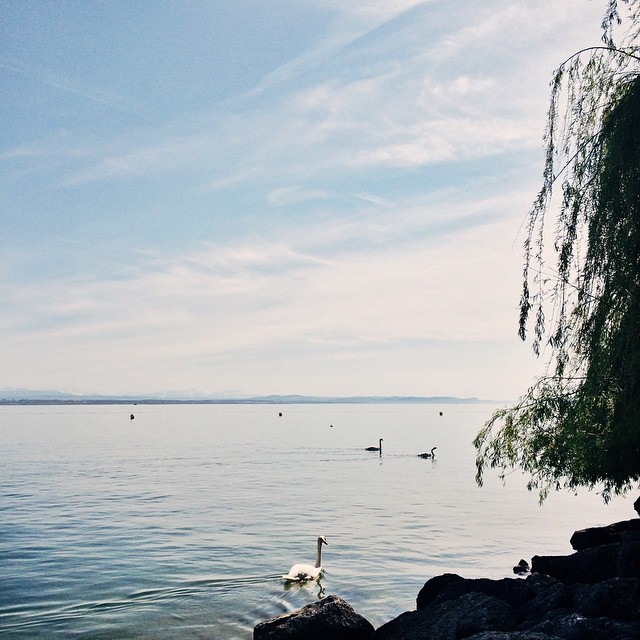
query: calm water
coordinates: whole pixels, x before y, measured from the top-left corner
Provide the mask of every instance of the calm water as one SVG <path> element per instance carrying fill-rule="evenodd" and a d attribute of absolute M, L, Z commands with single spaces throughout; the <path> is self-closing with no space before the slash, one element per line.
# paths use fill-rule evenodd
<path fill-rule="evenodd" d="M 504 577 L 519 559 L 547 553 L 570 553 L 569 536 L 576 529 L 633 517 L 632 497 L 604 506 L 596 494 L 555 494 L 541 508 L 515 473 L 505 487 L 494 477 L 481 489 L 475 486 L 473 437 L 494 407 L 486 405 L 255 405 L 139 406 L 91 407 L 0 407 L 0 638 L 213 638 L 250 639 L 255 623 L 315 601 L 321 593 L 340 595 L 376 626 L 413 607 L 417 593 L 428 577 L 452 571 L 468 577 Z M 323 555 L 326 572 L 321 583 L 287 588 L 279 577 L 294 562 L 314 562 L 316 536 L 325 534 L 330 542 Z M 419 459 L 416 454 L 437 445 L 437 461 Z M 363 451 L 384 437 L 384 455 Z"/>

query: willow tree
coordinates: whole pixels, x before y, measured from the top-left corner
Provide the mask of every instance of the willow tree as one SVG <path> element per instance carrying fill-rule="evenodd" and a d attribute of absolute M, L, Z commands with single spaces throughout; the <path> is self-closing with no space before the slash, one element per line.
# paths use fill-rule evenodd
<path fill-rule="evenodd" d="M 536 355 L 548 357 L 547 374 L 539 379 L 515 405 L 496 411 L 474 440 L 479 485 L 487 468 L 498 468 L 503 476 L 510 470 L 520 468 L 529 476 L 528 488 L 538 490 L 542 501 L 551 489 L 601 488 L 604 501 L 633 487 L 640 479 L 640 62 L 638 46 L 640 27 L 640 0 L 609 0 L 603 24 L 603 44 L 576 53 L 559 66 L 553 75 L 545 140 L 546 152 L 542 187 L 529 213 L 526 237 L 522 296 L 520 301 L 519 336 L 524 340 L 533 328 L 532 348 Z M 619 46 L 613 41 L 616 33 L 623 32 Z M 553 210 L 554 224 L 548 222 Z"/>

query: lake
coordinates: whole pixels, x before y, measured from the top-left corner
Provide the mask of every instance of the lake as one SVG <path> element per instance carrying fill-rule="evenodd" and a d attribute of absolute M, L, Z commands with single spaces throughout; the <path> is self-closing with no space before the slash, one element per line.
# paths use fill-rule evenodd
<path fill-rule="evenodd" d="M 473 437 L 496 406 L 481 404 L 280 405 L 2 406 L 0 412 L 0 637 L 23 638 L 161 639 L 210 638 L 248 640 L 256 623 L 335 593 L 376 626 L 415 606 L 415 597 L 427 578 L 449 571 L 468 577 L 513 577 L 512 568 L 521 557 L 529 561 L 534 554 L 571 554 L 569 539 L 574 530 L 634 517 L 633 494 L 604 505 L 597 492 L 553 493 L 541 508 L 536 493 L 529 493 L 520 474 L 510 474 L 505 485 L 492 475 L 481 489 L 476 486 Z M 280 577 L 295 562 L 314 562 L 317 536 L 326 535 L 329 545 L 323 548 L 324 575 L 319 584 L 287 586 Z M 437 446 L 435 460 L 420 459 L 417 454 Z M 384 438 L 382 455 L 363 450 Z"/>

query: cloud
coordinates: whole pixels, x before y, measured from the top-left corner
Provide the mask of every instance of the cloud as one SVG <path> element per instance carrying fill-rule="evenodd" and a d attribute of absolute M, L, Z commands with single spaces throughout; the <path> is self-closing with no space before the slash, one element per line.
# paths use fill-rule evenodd
<path fill-rule="evenodd" d="M 361 366 L 368 359 L 395 359 L 418 350 L 441 349 L 445 344 L 453 360 L 457 349 L 480 349 L 515 333 L 515 320 L 495 311 L 513 306 L 517 291 L 517 255 L 505 253 L 505 238 L 512 234 L 511 224 L 500 222 L 444 236 L 435 244 L 416 242 L 340 254 L 333 259 L 314 259 L 315 240 L 293 234 L 277 244 L 255 240 L 224 247 L 207 245 L 190 255 L 149 263 L 145 269 L 116 280 L 60 282 L 26 288 L 17 299 L 24 313 L 12 320 L 21 325 L 16 340 L 11 340 L 11 350 L 24 355 L 34 349 L 84 375 L 87 388 L 100 389 L 100 376 L 132 363 L 144 372 L 148 385 L 166 389 L 158 374 L 190 378 L 181 371 L 192 363 L 210 367 L 201 380 L 203 391 L 217 378 L 221 361 L 242 369 L 250 356 L 255 362 L 276 363 L 291 376 L 287 389 L 305 377 L 299 355 Z M 351 366 L 343 373 L 333 372 L 336 387 L 348 384 L 343 376 L 354 376 Z M 366 369 L 360 369 L 358 388 L 365 390 L 368 377 Z M 86 370 L 88 350 L 93 354 L 93 366 Z M 5 335 L 13 333 L 4 317 Z M 451 389 L 453 377 L 441 383 Z"/>
<path fill-rule="evenodd" d="M 393 207 L 394 203 L 388 200 L 375 195 L 376 194 L 364 193 L 353 193 L 352 196 L 354 197 L 373 204 L 385 207 Z"/>
<path fill-rule="evenodd" d="M 0 159 L 5 160 L 19 159 L 26 158 L 33 158 L 43 156 L 44 152 L 40 149 L 31 148 L 22 146 L 16 147 L 9 150 L 0 154 Z"/>
<path fill-rule="evenodd" d="M 482 26 L 466 26 L 458 35 L 442 34 L 434 41 L 425 42 L 419 37 L 422 21 L 407 21 L 398 25 L 392 37 L 355 41 L 356 35 L 366 34 L 382 20 L 398 16 L 403 10 L 423 3 L 408 3 L 388 16 L 381 6 L 372 11 L 376 19 L 359 17 L 349 28 L 351 48 L 345 50 L 341 27 L 318 47 L 304 53 L 290 64 L 286 75 L 241 98 L 217 106 L 207 118 L 199 116 L 172 127 L 116 140 L 86 155 L 98 161 L 66 177 L 65 185 L 194 169 L 211 174 L 210 186 L 217 188 L 260 180 L 285 170 L 296 176 L 323 171 L 361 170 L 367 166 L 419 166 L 463 157 L 488 155 L 524 141 L 529 144 L 540 139 L 541 123 L 534 137 L 526 112 L 513 110 L 520 99 L 512 93 L 508 82 L 498 83 L 497 76 L 471 68 L 450 76 L 451 70 L 474 49 L 486 46 L 486 40 L 503 36 L 505 17 L 486 19 Z M 488 122 L 486 114 L 509 102 L 510 108 Z M 394 37 L 415 40 L 415 46 L 393 47 Z M 335 69 L 335 59 L 341 60 L 348 74 Z M 523 59 L 523 64 L 531 68 L 534 61 Z M 334 61 L 327 69 L 327 57 Z"/>
<path fill-rule="evenodd" d="M 320 200 L 326 200 L 332 196 L 326 191 L 322 190 L 313 190 L 307 189 L 302 186 L 290 186 L 286 187 L 281 187 L 271 190 L 267 196 L 267 200 L 270 205 L 275 207 L 279 207 L 297 204 L 304 202 Z"/>
<path fill-rule="evenodd" d="M 515 335 L 521 259 L 513 238 L 536 187 L 535 152 L 541 153 L 549 74 L 566 39 L 576 42 L 581 29 L 575 8 L 586 3 L 569 0 L 549 13 L 550 2 L 520 3 L 472 1 L 462 12 L 441 2 L 346 2 L 314 0 L 334 13 L 320 38 L 243 94 L 199 110 L 175 109 L 159 127 L 136 119 L 136 126 L 82 133 L 51 131 L 39 141 L 17 141 L 2 157 L 7 164 L 25 162 L 36 177 L 9 190 L 30 202 L 13 201 L 17 217 L 31 215 L 29 245 L 18 243 L 5 260 L 0 293 L 11 304 L 0 320 L 13 386 L 54 386 L 108 392 L 110 387 L 135 392 L 197 386 L 204 391 L 238 387 L 250 392 L 369 393 L 450 393 L 504 397 L 525 387 L 529 370 L 516 358 L 523 353 Z M 51 73 L 24 68 L 12 70 L 90 102 L 135 109 L 135 101 Z M 108 257 L 100 262 L 78 259 L 91 251 Z M 21 259 L 26 280 L 11 279 Z M 81 250 L 66 251 L 65 240 L 83 245 Z"/>
<path fill-rule="evenodd" d="M 18 59 L 0 59 L 0 68 L 27 78 L 33 81 L 82 98 L 121 111 L 128 111 L 139 108 L 140 104 L 129 96 L 120 95 L 97 85 L 89 85 L 64 75 L 43 65 L 34 65 Z"/>
<path fill-rule="evenodd" d="M 274 343 L 332 340 L 336 334 L 379 343 L 416 339 L 445 340 L 464 335 L 467 340 L 488 339 L 497 329 L 496 319 L 480 310 L 493 304 L 487 298 L 498 296 L 503 304 L 507 290 L 513 291 L 514 270 L 502 269 L 494 273 L 497 251 L 504 250 L 505 233 L 512 233 L 511 223 L 503 222 L 480 225 L 462 232 L 444 229 L 427 243 L 420 239 L 423 233 L 410 226 L 425 217 L 409 211 L 406 216 L 374 219 L 370 232 L 361 217 L 329 229 L 321 227 L 277 232 L 277 240 L 251 237 L 231 245 L 203 244 L 198 251 L 168 259 L 154 259 L 116 280 L 75 279 L 24 288 L 16 297 L 16 306 L 24 312 L 14 319 L 15 329 L 27 330 L 28 340 L 73 343 L 90 338 L 105 343 L 136 337 L 162 344 L 173 335 L 194 350 L 263 349 Z M 391 230 L 395 220 L 407 230 L 395 229 L 396 236 L 405 234 L 405 241 L 380 245 L 377 241 L 386 234 L 375 227 L 381 224 Z M 344 234 L 371 238 L 371 244 L 362 244 L 356 249 L 345 249 Z M 486 210 L 499 204 L 493 199 L 482 204 Z M 486 290 L 482 285 L 490 281 L 496 292 Z"/>

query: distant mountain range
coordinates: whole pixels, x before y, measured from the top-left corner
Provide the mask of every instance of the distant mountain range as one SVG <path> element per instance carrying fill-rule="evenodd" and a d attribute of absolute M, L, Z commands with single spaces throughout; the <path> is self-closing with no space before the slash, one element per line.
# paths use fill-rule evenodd
<path fill-rule="evenodd" d="M 0 405 L 114 404 L 322 404 L 402 403 L 463 404 L 479 404 L 493 402 L 489 400 L 484 400 L 473 397 L 463 398 L 448 396 L 349 396 L 341 397 L 294 395 L 273 395 L 229 398 L 221 397 L 168 395 L 164 394 L 152 394 L 145 396 L 78 395 L 50 390 L 38 391 L 25 389 L 5 388 L 0 390 Z"/>

